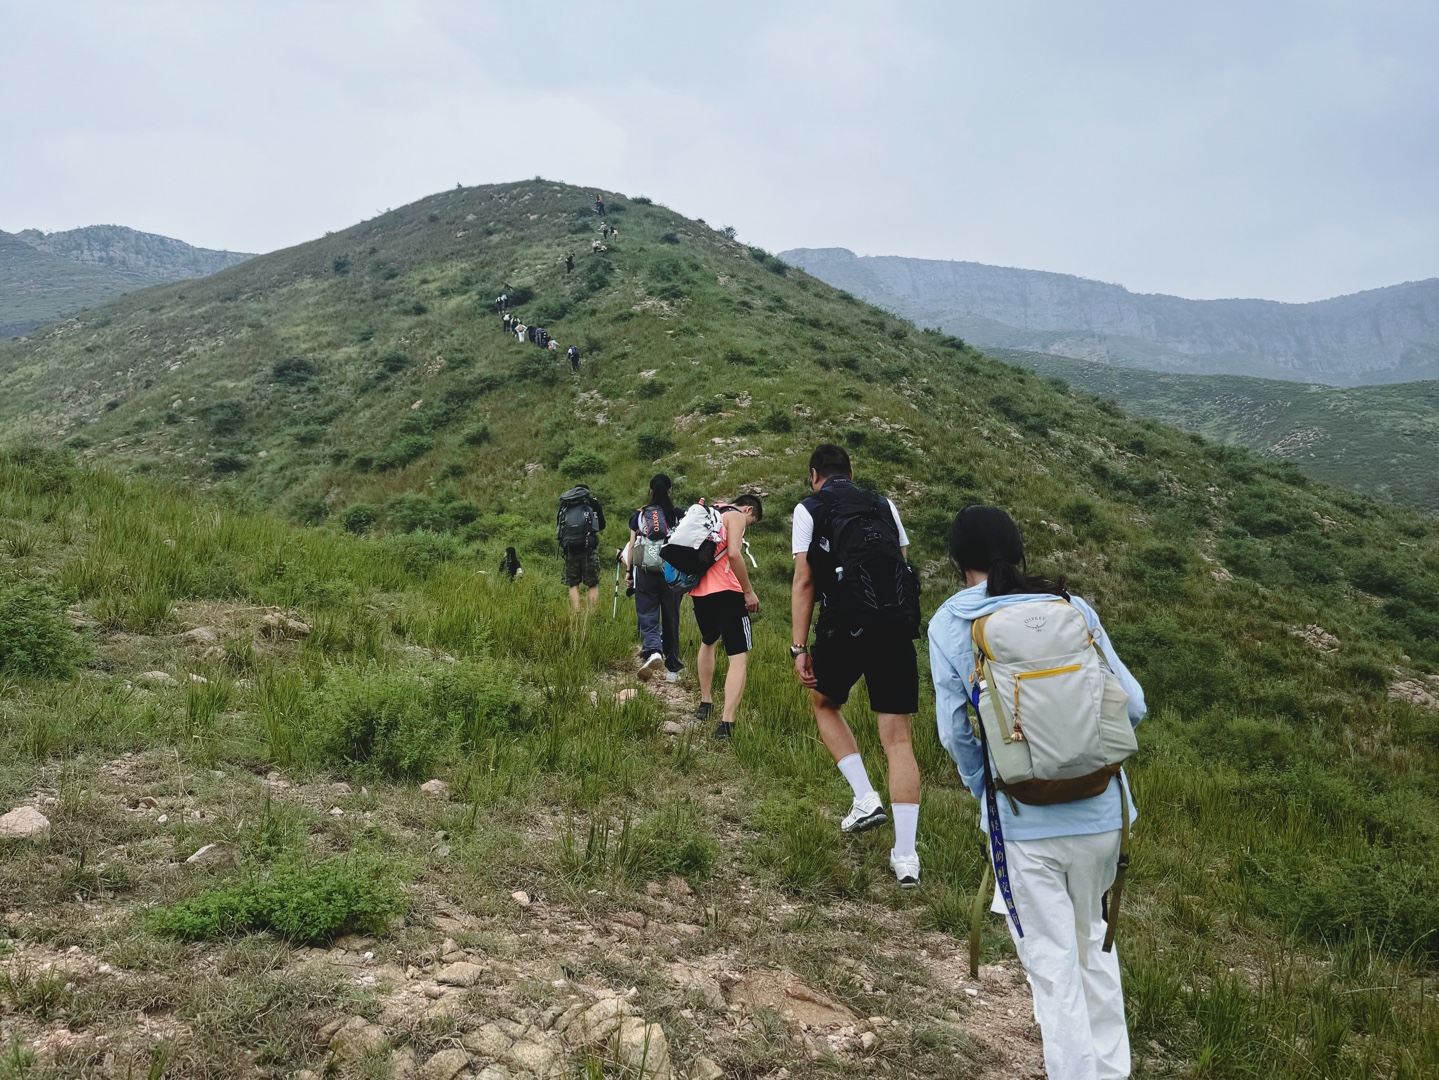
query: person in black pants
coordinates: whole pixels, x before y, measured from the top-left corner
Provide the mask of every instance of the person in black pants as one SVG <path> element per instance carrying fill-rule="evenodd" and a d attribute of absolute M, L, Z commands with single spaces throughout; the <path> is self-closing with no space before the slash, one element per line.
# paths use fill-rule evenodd
<path fill-rule="evenodd" d="M 631 516 L 629 542 L 622 556 L 628 569 L 627 584 L 633 589 L 642 644 L 639 678 L 647 681 L 662 663 L 669 681 L 677 681 L 684 665 L 679 658 L 679 627 L 681 594 L 666 578 L 665 570 L 644 567 L 646 549 L 652 545 L 658 548 L 678 523 L 681 514 L 672 501 L 672 482 L 666 474 L 656 474 L 649 483 L 649 503 Z"/>

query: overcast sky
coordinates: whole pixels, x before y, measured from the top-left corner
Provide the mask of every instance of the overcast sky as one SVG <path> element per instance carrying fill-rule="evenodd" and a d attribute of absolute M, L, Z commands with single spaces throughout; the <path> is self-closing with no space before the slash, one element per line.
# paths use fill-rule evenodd
<path fill-rule="evenodd" d="M 1439 274 L 1439 0 L 1131 2 L 948 0 L 930 3 L 656 2 L 184 0 L 151 3 L 0 0 L 0 229 L 118 223 L 212 247 L 263 252 L 302 241 L 446 187 L 543 176 L 652 198 L 771 249 L 844 245 L 858 252 L 969 260 L 1081 274 L 1148 292 L 1309 300 Z"/>

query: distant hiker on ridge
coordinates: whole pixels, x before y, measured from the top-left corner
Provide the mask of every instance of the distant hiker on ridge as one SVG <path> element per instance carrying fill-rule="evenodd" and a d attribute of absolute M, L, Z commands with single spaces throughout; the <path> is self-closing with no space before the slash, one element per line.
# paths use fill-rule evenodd
<path fill-rule="evenodd" d="M 599 216 L 603 216 L 604 212 L 604 202 L 601 194 L 597 193 L 595 196 L 595 213 Z"/>
<path fill-rule="evenodd" d="M 507 334 L 511 331 L 513 320 L 511 315 L 507 312 L 505 312 L 502 317 L 502 325 L 504 330 Z"/>
<path fill-rule="evenodd" d="M 920 776 L 911 741 L 911 716 L 918 710 L 919 678 L 913 640 L 919 636 L 919 581 L 906 560 L 908 538 L 892 501 L 854 485 L 848 452 L 834 444 L 821 444 L 812 454 L 808 465 L 811 494 L 796 506 L 793 517 L 792 658 L 799 681 L 808 688 L 820 735 L 852 789 L 854 801 L 840 828 L 847 833 L 863 832 L 886 822 L 882 800 L 871 785 L 855 738 L 840 711 L 862 676 L 887 760 L 895 837 L 889 863 L 901 887 L 917 887 L 921 873 L 915 843 L 920 805 Z M 813 645 L 809 645 L 811 618 L 818 599 L 820 612 Z"/>
<path fill-rule="evenodd" d="M 565 260 L 566 273 L 572 272 L 574 268 L 574 258 L 572 254 L 567 254 Z"/>
<path fill-rule="evenodd" d="M 580 351 L 577 345 L 572 344 L 568 349 L 566 354 L 569 360 L 573 374 L 578 374 L 580 363 Z"/>

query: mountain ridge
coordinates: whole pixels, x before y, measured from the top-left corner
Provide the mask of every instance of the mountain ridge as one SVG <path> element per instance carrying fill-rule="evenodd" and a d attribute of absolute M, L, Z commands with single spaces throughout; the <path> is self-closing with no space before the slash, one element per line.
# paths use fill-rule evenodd
<path fill-rule="evenodd" d="M 18 233 L 0 232 L 0 338 L 19 336 L 48 321 L 110 301 L 125 293 L 157 284 L 206 276 L 253 257 L 248 254 L 199 248 L 175 239 L 119 226 L 101 225 L 49 233 L 29 228 Z"/>
<path fill-rule="evenodd" d="M 982 346 L 1017 349 L 1161 371 L 1240 375 L 1352 385 L 1439 377 L 1439 277 L 1299 304 L 1257 299 L 1190 300 L 1161 294 L 1132 292 L 1123 286 L 1059 273 L 957 261 L 912 259 L 898 256 L 858 256 L 843 247 L 783 251 L 779 256 L 830 283 L 924 325 L 935 325 Z"/>
<path fill-rule="evenodd" d="M 207 276 L 253 257 L 253 253 L 245 253 L 199 247 L 171 237 L 113 224 L 100 224 L 53 232 L 26 229 L 14 234 L 36 249 L 87 265 L 107 270 L 134 282 L 136 287 Z"/>

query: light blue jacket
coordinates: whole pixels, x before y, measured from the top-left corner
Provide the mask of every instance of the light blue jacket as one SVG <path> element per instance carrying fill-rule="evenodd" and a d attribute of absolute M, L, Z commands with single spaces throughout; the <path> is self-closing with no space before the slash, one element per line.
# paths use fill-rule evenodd
<path fill-rule="evenodd" d="M 929 625 L 931 671 L 936 694 L 938 736 L 958 767 L 963 782 L 981 804 L 981 830 L 987 830 L 983 749 L 969 722 L 967 706 L 974 669 L 974 648 L 971 636 L 972 621 L 1006 605 L 1055 599 L 1049 594 L 1014 594 L 990 598 L 984 583 L 957 592 L 936 613 Z M 1075 802 L 1043 806 L 1020 804 L 1017 815 L 1006 797 L 998 799 L 1001 826 L 1006 839 L 1025 840 L 1106 832 L 1120 828 L 1120 783 L 1128 787 L 1122 772 L 1101 795 Z M 1137 725 L 1147 712 L 1142 688 L 1117 656 L 1093 609 L 1076 595 L 1070 602 L 1083 614 L 1113 672 L 1118 676 L 1128 697 L 1130 723 Z M 1131 822 L 1137 817 L 1133 797 L 1129 797 Z"/>

